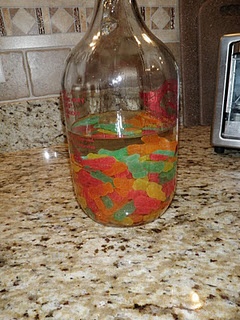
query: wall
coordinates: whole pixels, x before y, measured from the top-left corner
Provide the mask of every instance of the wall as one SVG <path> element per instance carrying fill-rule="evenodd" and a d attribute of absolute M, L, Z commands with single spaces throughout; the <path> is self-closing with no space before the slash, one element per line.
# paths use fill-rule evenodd
<path fill-rule="evenodd" d="M 232 0 L 180 0 L 179 2 L 181 33 L 181 59 L 183 88 L 184 110 L 184 126 L 203 125 L 212 125 L 213 113 L 215 106 L 215 99 L 217 83 L 219 50 L 220 39 L 224 34 L 240 33 L 240 1 Z"/>
<path fill-rule="evenodd" d="M 0 127 L 1 134 L 0 145 L 0 150 L 5 151 L 50 145 L 60 143 L 65 140 L 61 106 L 59 102 L 59 94 L 61 87 L 61 78 L 65 60 L 70 51 L 82 37 L 86 31 L 92 16 L 94 0 L 42 0 L 36 1 L 21 0 L 17 1 L 11 0 L 0 0 Z M 179 62 L 179 27 L 178 0 L 152 0 L 148 1 L 138 0 L 138 4 L 144 19 L 147 25 L 157 37 L 167 44 Z"/>

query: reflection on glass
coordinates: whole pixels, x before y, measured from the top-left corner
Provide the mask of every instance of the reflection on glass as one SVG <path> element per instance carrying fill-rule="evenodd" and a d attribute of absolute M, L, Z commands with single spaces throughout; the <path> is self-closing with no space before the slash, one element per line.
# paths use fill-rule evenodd
<path fill-rule="evenodd" d="M 229 76 L 229 81 L 227 97 L 225 116 L 225 122 L 223 136 L 230 138 L 240 138 L 240 53 L 238 52 L 232 55 Z M 240 45 L 236 48 L 239 50 Z"/>

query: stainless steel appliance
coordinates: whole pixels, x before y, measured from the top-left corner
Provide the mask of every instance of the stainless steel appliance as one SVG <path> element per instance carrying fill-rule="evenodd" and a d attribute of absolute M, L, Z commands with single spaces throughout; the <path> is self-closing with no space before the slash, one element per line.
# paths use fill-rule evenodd
<path fill-rule="evenodd" d="M 223 153 L 225 148 L 232 148 L 240 149 L 240 33 L 235 34 L 228 34 L 223 36 L 220 41 L 219 56 L 218 73 L 215 108 L 212 129 L 212 134 L 211 141 L 215 151 L 218 153 Z"/>

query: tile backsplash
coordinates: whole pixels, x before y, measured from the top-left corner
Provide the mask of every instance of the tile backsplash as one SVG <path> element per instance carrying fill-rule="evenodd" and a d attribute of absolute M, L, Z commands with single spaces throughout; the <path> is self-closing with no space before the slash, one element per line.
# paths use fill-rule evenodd
<path fill-rule="evenodd" d="M 41 0 L 17 0 L 0 0 L 0 36 L 17 36 L 62 33 L 72 33 L 76 32 L 81 33 L 86 31 L 91 20 L 94 6 L 95 0 Z M 178 28 L 178 0 L 137 0 L 140 10 L 147 25 L 152 30 L 163 37 L 171 38 L 176 40 L 177 37 L 175 32 Z"/>
<path fill-rule="evenodd" d="M 89 0 L 29 0 L 0 0 L 0 122 L 2 139 L 0 141 L 0 150 L 6 151 L 24 148 L 24 143 L 17 143 L 10 140 L 8 128 L 15 125 L 12 130 L 18 129 L 14 136 L 22 136 L 19 123 L 24 118 L 15 116 L 19 112 L 28 113 L 29 120 L 35 111 L 41 112 L 41 108 L 34 110 L 34 103 L 26 108 L 27 101 L 37 100 L 37 105 L 43 103 L 42 111 L 46 105 L 46 101 L 53 101 L 48 105 L 52 113 L 56 112 L 53 107 L 58 101 L 61 85 L 61 78 L 65 60 L 70 51 L 80 40 L 85 33 L 91 20 L 95 0 Z M 169 46 L 179 62 L 179 25 L 178 0 L 152 0 L 148 1 L 137 0 L 140 10 L 147 25 L 153 33 Z M 55 124 L 60 131 L 51 138 L 47 133 L 48 140 L 40 139 L 39 143 L 34 143 L 33 146 L 44 146 L 56 142 L 54 136 L 61 136 L 61 124 Z M 47 124 L 42 130 L 50 130 L 47 119 L 41 120 Z M 37 125 L 33 120 L 35 124 L 31 130 L 35 129 Z M 26 147 L 32 146 L 26 142 Z"/>

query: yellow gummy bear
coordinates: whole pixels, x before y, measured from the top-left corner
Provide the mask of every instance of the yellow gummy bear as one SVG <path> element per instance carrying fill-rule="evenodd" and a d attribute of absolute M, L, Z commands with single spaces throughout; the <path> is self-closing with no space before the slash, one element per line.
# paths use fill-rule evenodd
<path fill-rule="evenodd" d="M 161 201 L 165 201 L 166 200 L 166 196 L 164 192 L 162 190 L 162 186 L 154 182 L 150 182 L 147 187 L 146 191 L 149 197 L 154 198 Z"/>
<path fill-rule="evenodd" d="M 87 203 L 85 198 L 83 197 L 78 195 L 77 198 L 78 201 L 83 209 L 86 209 L 87 207 Z"/>
<path fill-rule="evenodd" d="M 76 162 L 74 157 L 72 154 L 70 157 L 72 170 L 77 173 L 82 169 L 82 165 L 81 165 L 77 162 Z"/>
<path fill-rule="evenodd" d="M 103 129 L 98 129 L 98 132 L 109 135 L 116 135 L 116 132 L 113 132 L 109 130 Z"/>
<path fill-rule="evenodd" d="M 140 163 L 141 162 L 149 161 L 150 160 L 150 156 L 148 155 L 143 155 L 145 156 L 141 156 L 139 159 Z"/>
<path fill-rule="evenodd" d="M 146 190 L 148 186 L 149 182 L 148 180 L 143 178 L 138 178 L 140 179 L 136 179 L 134 182 L 133 187 L 134 190 Z"/>
<path fill-rule="evenodd" d="M 87 156 L 88 159 L 96 159 L 106 157 L 106 155 L 97 154 L 93 153 L 89 153 Z"/>
<path fill-rule="evenodd" d="M 174 163 L 170 162 L 166 162 L 163 169 L 163 172 L 167 172 L 171 170 L 174 166 Z"/>
<path fill-rule="evenodd" d="M 133 225 L 134 222 L 133 221 L 130 217 L 127 217 L 123 219 L 121 224 L 126 226 L 130 226 Z"/>
<path fill-rule="evenodd" d="M 73 171 L 77 173 L 82 169 L 82 166 L 77 165 L 77 164 L 72 162 L 71 166 Z"/>

